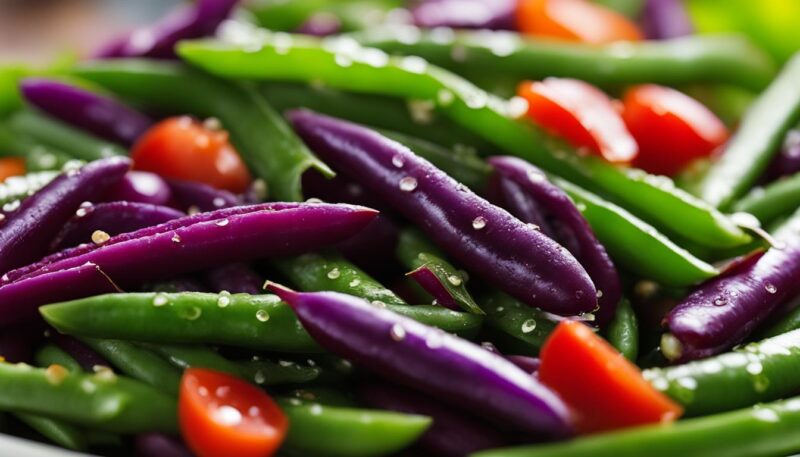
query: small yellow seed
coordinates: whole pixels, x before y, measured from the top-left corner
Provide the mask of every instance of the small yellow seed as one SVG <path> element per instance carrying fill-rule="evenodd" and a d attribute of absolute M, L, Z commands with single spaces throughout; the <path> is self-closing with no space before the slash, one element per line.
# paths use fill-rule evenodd
<path fill-rule="evenodd" d="M 45 376 L 48 382 L 53 385 L 58 385 L 69 375 L 69 371 L 61 365 L 55 364 L 51 364 L 45 371 Z"/>
<path fill-rule="evenodd" d="M 110 235 L 107 233 L 101 230 L 97 230 L 92 233 L 91 238 L 93 243 L 97 245 L 101 245 L 105 243 L 110 239 Z"/>

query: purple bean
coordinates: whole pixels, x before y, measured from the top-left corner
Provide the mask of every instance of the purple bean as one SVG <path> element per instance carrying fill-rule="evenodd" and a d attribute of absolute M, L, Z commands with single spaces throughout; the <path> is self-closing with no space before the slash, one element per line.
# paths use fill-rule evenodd
<path fill-rule="evenodd" d="M 239 0 L 198 0 L 195 4 L 185 5 L 177 8 L 157 23 L 141 29 L 136 30 L 106 45 L 96 54 L 96 58 L 111 58 L 146 57 L 168 59 L 176 58 L 174 47 L 178 42 L 185 39 L 200 38 L 214 34 L 217 28 L 230 14 Z"/>
<path fill-rule="evenodd" d="M 512 195 L 504 200 L 509 204 L 509 210 L 524 222 L 536 223 L 526 218 L 531 214 L 530 207 L 537 206 L 540 214 L 544 214 L 556 239 L 572 253 L 585 269 L 596 287 L 600 307 L 597 313 L 597 321 L 603 326 L 613 318 L 617 304 L 621 298 L 621 287 L 619 277 L 615 267 L 602 244 L 597 240 L 590 226 L 573 202 L 564 191 L 549 182 L 543 172 L 531 164 L 521 159 L 503 156 L 487 159 L 496 172 L 493 179 L 514 182 L 527 198 L 528 202 L 522 202 L 525 206 L 519 205 L 519 196 Z"/>
<path fill-rule="evenodd" d="M 427 292 L 432 296 L 437 304 L 453 310 L 462 310 L 451 293 L 443 283 L 441 278 L 431 269 L 429 265 L 423 265 L 418 268 L 406 274 L 415 281 Z"/>
<path fill-rule="evenodd" d="M 432 425 L 417 442 L 422 449 L 436 456 L 449 457 L 462 457 L 481 450 L 507 446 L 512 443 L 508 438 L 489 425 L 440 403 L 433 398 L 390 383 L 373 381 L 359 387 L 359 397 L 371 407 L 411 414 L 425 415 L 433 419 Z"/>
<path fill-rule="evenodd" d="M 597 305 L 596 291 L 586 271 L 567 250 L 529 225 L 520 221 L 505 210 L 491 204 L 400 144 L 364 127 L 304 110 L 298 110 L 288 114 L 297 132 L 318 156 L 341 172 L 350 176 L 396 211 L 417 224 L 434 241 L 457 261 L 496 286 L 526 303 L 559 314 L 574 314 L 592 311 Z"/>
<path fill-rule="evenodd" d="M 81 367 L 84 371 L 93 372 L 95 366 L 102 366 L 111 367 L 110 363 L 101 355 L 93 349 L 80 341 L 71 336 L 62 334 L 54 330 L 50 330 L 49 337 L 57 346 L 72 357 Z"/>
<path fill-rule="evenodd" d="M 770 182 L 785 176 L 793 175 L 800 172 L 800 130 L 795 129 L 789 131 L 786 136 L 780 152 L 774 158 L 771 162 L 765 174 L 766 181 Z"/>
<path fill-rule="evenodd" d="M 27 101 L 46 113 L 67 123 L 106 139 L 128 146 L 132 145 L 153 123 L 147 116 L 115 100 L 59 81 L 33 78 L 22 80 L 20 86 L 21 92 Z"/>
<path fill-rule="evenodd" d="M 415 25 L 422 27 L 447 27 L 476 29 L 515 30 L 515 22 L 516 0 L 425 0 L 412 9 L 412 14 Z"/>
<path fill-rule="evenodd" d="M 92 162 L 80 169 L 62 174 L 36 193 L 22 202 L 19 208 L 12 212 L 0 215 L 0 273 L 5 273 L 13 268 L 27 264 L 40 258 L 47 253 L 50 242 L 83 202 L 94 198 L 119 181 L 130 166 L 130 159 L 115 157 Z"/>
<path fill-rule="evenodd" d="M 508 210 L 522 221 L 528 223 L 535 225 L 543 233 L 549 237 L 555 239 L 555 233 L 543 211 L 539 204 L 527 193 L 523 186 L 510 179 L 500 179 L 499 175 L 495 174 L 490 181 L 487 191 L 489 200 Z"/>
<path fill-rule="evenodd" d="M 35 318 L 38 306 L 59 301 L 74 299 L 106 293 L 118 292 L 119 290 L 109 277 L 104 274 L 96 264 L 84 263 L 79 266 L 46 273 L 30 278 L 26 278 L 0 287 L 0 326 L 18 323 Z"/>
<path fill-rule="evenodd" d="M 320 12 L 312 15 L 298 27 L 297 32 L 303 34 L 321 37 L 332 35 L 338 33 L 342 29 L 342 24 L 338 17 L 330 13 Z"/>
<path fill-rule="evenodd" d="M 254 271 L 251 267 L 246 264 L 240 263 L 233 263 L 210 270 L 204 273 L 204 277 L 205 283 L 209 285 L 212 291 L 217 292 L 227 291 L 234 294 L 239 293 L 244 293 L 252 295 L 263 293 L 262 288 L 263 281 L 260 275 Z"/>
<path fill-rule="evenodd" d="M 190 181 L 169 180 L 169 185 L 175 203 L 177 207 L 184 211 L 190 212 L 191 208 L 202 212 L 211 211 L 241 205 L 242 201 L 235 195 L 227 191 L 215 188 L 206 184 Z"/>
<path fill-rule="evenodd" d="M 672 361 L 687 361 L 718 354 L 741 342 L 780 305 L 800 294 L 800 216 L 795 215 L 774 234 L 779 246 L 770 248 L 761 256 L 754 256 L 748 261 L 741 263 L 725 274 L 706 282 L 677 305 L 663 320 L 670 331 L 662 339 L 662 352 Z"/>
<path fill-rule="evenodd" d="M 646 0 L 642 14 L 642 24 L 645 34 L 648 39 L 670 39 L 690 35 L 694 33 L 694 27 L 682 0 Z"/>
<path fill-rule="evenodd" d="M 299 293 L 270 282 L 266 288 L 280 297 L 292 307 L 303 326 L 315 340 L 326 349 L 392 380 L 501 423 L 505 428 L 540 435 L 565 437 L 571 433 L 567 408 L 558 397 L 535 379 L 505 359 L 463 339 L 398 315 L 384 308 L 374 306 L 357 297 L 333 292 Z"/>
<path fill-rule="evenodd" d="M 164 223 L 157 226 L 149 227 L 132 232 L 115 236 L 103 244 L 104 248 L 117 243 L 153 236 L 196 224 L 253 212 L 289 209 L 301 207 L 301 203 L 266 203 L 258 205 L 235 207 L 187 216 Z M 83 255 L 95 250 L 101 246 L 94 244 L 84 244 L 52 254 L 33 264 L 11 271 L 0 277 L 0 285 L 6 284 L 62 260 Z"/>
<path fill-rule="evenodd" d="M 536 373 L 540 366 L 540 359 L 532 357 L 527 356 L 515 355 L 506 356 L 507 359 L 526 372 L 532 375 Z"/>
<path fill-rule="evenodd" d="M 51 244 L 51 251 L 60 250 L 83 243 L 91 243 L 93 234 L 99 230 L 111 236 L 134 231 L 147 227 L 158 225 L 168 221 L 185 216 L 183 212 L 167 207 L 148 204 L 118 201 L 82 207 L 78 210 L 76 215 L 66 223 L 61 231 Z"/>
<path fill-rule="evenodd" d="M 136 453 L 136 457 L 192 457 L 193 455 L 186 447 L 182 441 L 175 437 L 161 433 L 154 432 L 137 435 L 134 440 Z"/>
<path fill-rule="evenodd" d="M 336 243 L 363 229 L 376 214 L 374 210 L 348 205 L 313 204 L 296 204 L 294 208 L 279 210 L 261 210 L 224 218 L 218 218 L 168 231 L 118 242 L 113 238 L 99 247 L 84 254 L 65 258 L 50 264 L 23 277 L 20 282 L 52 272 L 76 267 L 89 262 L 96 264 L 110 277 L 124 287 L 175 275 L 206 269 L 221 264 L 252 260 L 265 257 L 296 255 Z"/>
<path fill-rule="evenodd" d="M 172 199 L 172 193 L 167 183 L 159 176 L 153 173 L 140 171 L 130 171 L 114 186 L 106 193 L 104 201 L 125 201 L 137 203 L 147 203 L 155 205 L 168 205 Z"/>

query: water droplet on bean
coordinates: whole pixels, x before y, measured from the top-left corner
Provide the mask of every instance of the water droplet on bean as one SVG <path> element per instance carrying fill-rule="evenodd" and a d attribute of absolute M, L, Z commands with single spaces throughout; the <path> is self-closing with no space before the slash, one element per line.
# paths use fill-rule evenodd
<path fill-rule="evenodd" d="M 486 227 L 487 223 L 487 219 L 481 216 L 479 216 L 474 219 L 473 218 L 472 225 L 473 229 L 478 230 L 480 230 Z"/>
<path fill-rule="evenodd" d="M 398 324 L 394 324 L 390 331 L 390 337 L 395 341 L 401 341 L 406 337 L 406 332 L 402 325 Z"/>
<path fill-rule="evenodd" d="M 267 310 L 261 309 L 256 312 L 256 317 L 258 321 L 263 322 L 267 322 L 270 318 L 270 316 Z"/>
<path fill-rule="evenodd" d="M 400 190 L 404 192 L 412 192 L 417 188 L 418 184 L 417 180 L 413 177 L 408 176 L 401 179 L 399 183 Z"/>

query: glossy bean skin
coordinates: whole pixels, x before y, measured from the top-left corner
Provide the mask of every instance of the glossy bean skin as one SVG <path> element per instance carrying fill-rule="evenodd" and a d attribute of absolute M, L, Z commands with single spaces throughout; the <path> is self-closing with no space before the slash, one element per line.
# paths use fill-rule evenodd
<path fill-rule="evenodd" d="M 639 349 L 639 329 L 637 319 L 631 304 L 626 298 L 620 302 L 615 315 L 606 331 L 606 335 L 610 343 L 627 359 L 633 362 L 637 360 Z"/>
<path fill-rule="evenodd" d="M 800 173 L 775 181 L 763 187 L 757 187 L 752 190 L 735 204 L 733 208 L 737 211 L 749 213 L 757 217 L 763 225 L 767 225 L 775 221 L 782 216 L 790 215 L 800 204 Z"/>

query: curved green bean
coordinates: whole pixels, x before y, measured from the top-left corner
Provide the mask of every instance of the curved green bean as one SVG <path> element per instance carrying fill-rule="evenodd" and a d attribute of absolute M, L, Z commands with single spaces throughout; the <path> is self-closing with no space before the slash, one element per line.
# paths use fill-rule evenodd
<path fill-rule="evenodd" d="M 308 456 L 349 457 L 365 457 L 389 455 L 399 451 L 411 445 L 432 424 L 429 417 L 374 410 L 367 410 L 326 406 L 316 403 L 304 403 L 295 398 L 279 402 L 291 425 L 283 446 L 287 449 Z"/>
<path fill-rule="evenodd" d="M 796 174 L 771 183 L 765 187 L 758 187 L 753 189 L 733 206 L 736 211 L 746 212 L 756 216 L 763 226 L 773 222 L 782 216 L 787 216 L 793 213 L 800 205 L 800 174 Z"/>
<path fill-rule="evenodd" d="M 454 32 L 448 31 L 424 31 L 410 26 L 373 29 L 351 36 L 365 46 L 376 47 L 393 54 L 416 55 L 461 74 L 485 74 L 490 71 L 492 75 L 510 77 L 518 81 L 526 79 L 541 79 L 552 76 L 578 78 L 598 85 L 617 86 L 639 83 L 654 83 L 668 85 L 696 83 L 715 83 L 741 86 L 757 91 L 767 86 L 775 73 L 775 66 L 770 57 L 744 37 L 732 35 L 708 36 L 694 36 L 669 40 L 613 43 L 599 46 L 523 37 L 515 33 L 499 31 Z"/>
<path fill-rule="evenodd" d="M 34 360 L 39 367 L 47 367 L 51 365 L 60 365 L 73 373 L 79 373 L 83 371 L 82 367 L 80 365 L 74 358 L 57 346 L 53 344 L 47 344 L 38 349 L 34 356 Z"/>
<path fill-rule="evenodd" d="M 70 424 L 49 418 L 27 413 L 19 413 L 15 416 L 32 429 L 50 441 L 62 447 L 77 451 L 84 451 L 87 447 L 87 440 L 84 431 Z"/>
<path fill-rule="evenodd" d="M 205 117 L 217 117 L 231 134 L 231 138 L 239 153 L 255 175 L 265 180 L 268 185 L 271 196 L 277 200 L 302 201 L 300 177 L 305 170 L 314 168 L 327 175 L 334 174 L 327 166 L 313 156 L 303 143 L 294 134 L 286 123 L 253 87 L 221 81 L 171 62 L 160 62 L 140 60 L 117 60 L 113 61 L 83 63 L 76 68 L 75 73 L 81 77 L 98 84 L 123 97 L 144 105 L 178 114 L 192 114 Z"/>
<path fill-rule="evenodd" d="M 800 86 L 796 83 L 800 77 L 800 52 L 785 64 L 780 74 L 758 98 L 749 109 L 735 134 L 725 147 L 725 152 L 716 163 L 712 165 L 699 187 L 699 195 L 705 200 L 715 206 L 727 210 L 756 182 L 769 164 L 772 157 L 778 152 L 787 131 L 795 126 L 800 117 Z"/>
<path fill-rule="evenodd" d="M 627 359 L 634 362 L 637 360 L 639 349 L 639 336 L 638 323 L 636 316 L 629 300 L 623 298 L 617 306 L 616 315 L 609 325 L 606 331 L 606 335 L 610 343 Z"/>
<path fill-rule="evenodd" d="M 0 363 L 0 409 L 21 413 L 27 413 L 92 427 L 99 430 L 124 433 L 135 433 L 151 431 L 177 432 L 177 406 L 175 400 L 140 382 L 104 372 L 93 374 L 80 374 L 52 368 L 44 369 L 34 368 L 24 364 L 14 364 Z"/>
<path fill-rule="evenodd" d="M 345 38 L 321 41 L 308 37 L 283 35 L 280 40 L 264 31 L 238 34 L 247 38 L 235 43 L 204 40 L 183 42 L 179 47 L 179 54 L 185 59 L 215 74 L 228 78 L 265 80 L 318 81 L 340 89 L 426 100 L 457 123 L 512 153 L 529 160 L 542 168 L 590 189 L 595 188 L 639 214 L 693 241 L 714 247 L 731 247 L 746 243 L 750 237 L 730 220 L 700 200 L 676 188 L 668 178 L 650 176 L 639 170 L 628 170 L 614 166 L 596 157 L 580 157 L 527 123 L 517 122 L 514 118 L 522 114 L 511 104 L 489 95 L 457 75 L 431 65 L 419 57 L 392 58 L 378 50 L 359 47 Z"/>
<path fill-rule="evenodd" d="M 735 351 L 681 365 L 645 370 L 643 374 L 655 388 L 665 393 L 684 406 L 687 415 L 700 415 L 731 410 L 760 402 L 775 400 L 800 390 L 800 329 L 753 343 Z"/>

